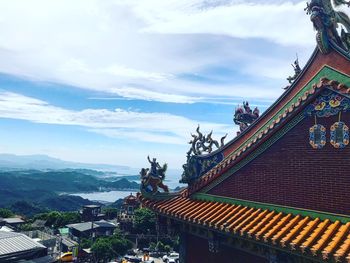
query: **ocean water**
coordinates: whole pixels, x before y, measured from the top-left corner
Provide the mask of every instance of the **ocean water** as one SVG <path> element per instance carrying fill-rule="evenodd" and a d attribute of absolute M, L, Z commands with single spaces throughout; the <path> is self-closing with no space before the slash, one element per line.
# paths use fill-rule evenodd
<path fill-rule="evenodd" d="M 181 178 L 182 170 L 169 169 L 166 174 L 164 184 L 168 186 L 170 189 L 174 189 L 177 187 L 182 187 L 187 186 L 184 184 L 180 184 L 179 181 Z M 130 178 L 130 181 L 134 181 L 138 183 L 140 183 L 140 180 L 135 180 L 135 176 L 133 176 L 131 180 Z M 134 172 L 138 179 L 139 177 L 138 172 Z M 128 179 L 125 173 L 124 178 Z"/>
<path fill-rule="evenodd" d="M 84 193 L 80 193 L 70 194 L 72 195 L 79 196 L 83 198 L 88 199 L 92 201 L 115 202 L 116 200 L 125 198 L 127 196 L 131 193 L 135 195 L 139 191 L 135 190 L 128 190 L 124 191 L 110 191 L 100 192 Z M 164 183 L 166 185 L 172 190 L 176 188 L 177 187 L 183 187 L 187 185 L 183 184 L 180 184 L 179 181 L 180 180 L 182 171 L 178 170 L 172 170 L 170 168 L 166 175 L 166 177 Z M 134 181 L 140 184 L 140 180 L 131 180 L 129 181 Z M 135 176 L 133 176 L 133 179 L 135 179 Z M 136 172 L 133 174 L 137 174 Z M 120 175 L 122 175 L 121 172 Z M 127 178 L 127 176 L 124 177 Z"/>
<path fill-rule="evenodd" d="M 119 199 L 122 199 L 131 194 L 136 195 L 136 192 L 130 191 L 109 191 L 107 192 L 100 192 L 84 193 L 80 193 L 72 194 L 70 195 L 79 196 L 83 198 L 88 199 L 92 201 L 99 201 L 110 202 L 114 202 Z"/>

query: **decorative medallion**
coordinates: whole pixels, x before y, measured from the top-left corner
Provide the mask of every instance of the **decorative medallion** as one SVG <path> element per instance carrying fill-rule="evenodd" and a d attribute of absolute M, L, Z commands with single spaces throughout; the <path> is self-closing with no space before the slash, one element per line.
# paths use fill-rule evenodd
<path fill-rule="evenodd" d="M 317 124 L 313 125 L 315 126 L 310 127 L 309 132 L 309 142 L 311 146 L 315 149 L 320 149 L 324 147 L 326 143 L 326 129 L 323 125 Z"/>
<path fill-rule="evenodd" d="M 330 143 L 336 148 L 343 148 L 349 144 L 349 129 L 347 125 L 343 122 L 339 121 L 340 122 L 336 122 L 331 126 L 330 131 Z"/>

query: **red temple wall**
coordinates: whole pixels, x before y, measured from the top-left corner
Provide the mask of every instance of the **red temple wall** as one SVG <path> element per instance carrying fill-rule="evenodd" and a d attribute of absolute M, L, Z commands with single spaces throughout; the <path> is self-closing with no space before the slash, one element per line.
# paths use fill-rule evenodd
<path fill-rule="evenodd" d="M 208 247 L 208 241 L 205 239 L 188 234 L 187 235 L 187 239 L 186 243 L 187 243 L 186 263 L 211 263 L 215 262 L 234 263 L 268 263 L 268 260 L 236 249 L 224 246 L 221 246 L 219 253 L 213 253 L 209 252 Z"/>
<path fill-rule="evenodd" d="M 350 214 L 350 204 L 348 195 L 350 188 L 350 145 L 342 149 L 337 149 L 332 146 L 329 141 L 329 130 L 331 125 L 337 121 L 338 116 L 332 116 L 328 118 L 318 119 L 318 123 L 324 125 L 327 130 L 327 142 L 323 149 L 313 149 L 309 143 L 309 129 L 314 123 L 314 118 L 309 118 L 305 119 L 259 156 L 240 170 L 209 191 L 209 194 L 274 204 L 329 212 L 341 214 Z M 342 120 L 350 127 L 350 114 L 345 112 L 342 116 Z"/>

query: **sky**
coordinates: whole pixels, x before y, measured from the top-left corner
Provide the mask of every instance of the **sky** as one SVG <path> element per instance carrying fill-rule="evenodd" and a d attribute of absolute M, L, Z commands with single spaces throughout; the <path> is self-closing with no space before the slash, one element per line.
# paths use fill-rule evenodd
<path fill-rule="evenodd" d="M 189 139 L 199 123 L 204 134 L 213 130 L 213 137 L 218 140 L 227 133 L 229 139 L 234 138 L 238 129 L 231 120 L 236 106 L 246 100 L 263 111 L 279 97 L 288 83 L 286 78 L 293 73 L 292 63 L 298 55 L 301 66 L 305 64 L 315 48 L 315 31 L 305 11 L 306 1 L 259 0 L 249 1 L 227 0 L 100 0 L 0 0 L 0 153 L 9 153 L 21 155 L 36 154 L 45 154 L 65 160 L 92 163 L 101 163 L 143 167 L 148 166 L 146 156 L 155 157 L 161 163 L 167 162 L 172 169 L 180 169 L 185 162 Z"/>

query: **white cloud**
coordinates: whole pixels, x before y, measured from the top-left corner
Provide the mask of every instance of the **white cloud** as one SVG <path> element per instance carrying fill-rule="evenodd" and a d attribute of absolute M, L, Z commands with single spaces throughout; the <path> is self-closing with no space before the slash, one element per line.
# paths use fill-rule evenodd
<path fill-rule="evenodd" d="M 100 70 L 104 73 L 107 73 L 116 76 L 126 77 L 128 78 L 135 79 L 133 78 L 148 79 L 154 81 L 161 81 L 171 77 L 171 75 L 169 74 L 164 74 L 153 72 L 148 72 L 140 70 L 136 70 L 134 69 L 116 65 L 112 65 L 105 69 Z"/>
<path fill-rule="evenodd" d="M 304 10 L 306 4 L 304 0 L 297 3 L 288 2 L 282 3 L 272 3 L 241 1 L 237 3 L 230 1 L 226 4 L 215 6 L 211 8 L 200 8 L 199 4 L 203 4 L 203 1 L 190 1 L 185 0 L 163 1 L 156 1 L 141 1 L 131 2 L 132 7 L 138 15 L 145 20 L 148 26 L 143 29 L 144 32 L 168 33 L 179 34 L 209 34 L 226 35 L 239 38 L 259 38 L 268 39 L 274 42 L 285 45 L 313 45 L 314 41 L 312 37 L 312 27 Z M 309 23 L 310 27 L 304 27 Z"/>
<path fill-rule="evenodd" d="M 151 91 L 139 88 L 133 87 L 123 87 L 121 88 L 114 88 L 110 89 L 111 93 L 116 94 L 122 97 L 130 99 L 136 99 L 152 101 L 170 102 L 177 103 L 192 103 L 200 101 L 200 98 L 188 96 L 172 94 L 163 93 L 161 92 Z"/>
<path fill-rule="evenodd" d="M 119 138 L 136 139 L 141 141 L 171 144 L 186 144 L 189 137 L 190 132 L 194 131 L 199 122 L 184 117 L 165 113 L 149 113 L 130 111 L 119 109 L 112 111 L 105 109 L 86 109 L 79 111 L 69 110 L 53 106 L 44 101 L 14 93 L 8 92 L 0 92 L 0 118 L 7 118 L 25 120 L 37 123 L 64 125 L 73 125 L 85 127 L 90 131 L 114 138 Z M 222 124 L 206 122 L 201 122 L 201 126 L 204 131 L 214 130 L 217 136 L 221 135 L 232 129 L 231 126 Z"/>
<path fill-rule="evenodd" d="M 209 100 L 208 98 L 219 94 L 233 97 L 244 96 L 252 97 L 255 92 L 240 91 L 242 86 L 234 80 L 227 84 L 215 84 L 209 85 L 183 79 L 182 74 L 193 74 L 205 70 L 210 78 L 210 67 L 217 65 L 233 69 L 252 78 L 259 76 L 277 79 L 274 86 L 266 86 L 262 83 L 259 99 L 274 99 L 280 94 L 280 81 L 290 69 L 289 62 L 293 60 L 296 51 L 304 50 L 311 51 L 314 41 L 311 22 L 303 10 L 305 3 L 267 1 L 269 3 L 238 1 L 164 0 L 140 0 L 130 1 L 108 0 L 103 1 L 95 0 L 36 0 L 28 1 L 13 0 L 0 2 L 0 72 L 24 76 L 40 80 L 51 81 L 136 99 L 154 100 L 165 102 L 190 103 Z M 283 45 L 279 53 L 275 54 L 278 43 Z M 267 45 L 266 40 L 271 42 L 270 46 L 262 48 L 261 41 Z M 258 86 L 251 89 L 258 90 Z"/>

